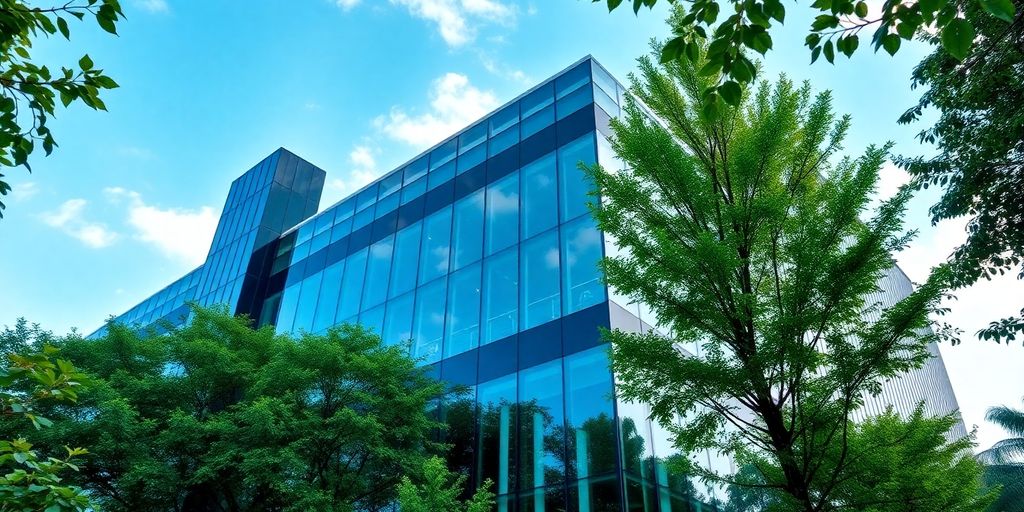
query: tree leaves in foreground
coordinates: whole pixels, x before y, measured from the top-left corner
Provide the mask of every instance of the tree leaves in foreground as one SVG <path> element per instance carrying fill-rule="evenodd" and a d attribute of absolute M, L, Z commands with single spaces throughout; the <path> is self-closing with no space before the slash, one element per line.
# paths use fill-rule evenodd
<path fill-rule="evenodd" d="M 0 437 L 0 511 L 42 511 L 51 512 L 92 510 L 94 505 L 87 493 L 77 486 L 67 484 L 65 480 L 71 472 L 78 471 L 77 463 L 88 453 L 86 449 L 56 446 L 44 451 L 32 445 L 22 434 L 32 426 L 37 430 L 52 426 L 51 420 L 38 414 L 37 408 L 53 402 L 75 403 L 79 392 L 88 379 L 69 362 L 55 357 L 58 350 L 51 345 L 40 346 L 40 352 L 18 354 L 11 352 L 3 352 L 7 364 L 0 370 L 0 413 L 6 426 L 12 427 Z M 3 336 L 11 334 L 6 328 Z M 31 333 L 31 329 L 19 332 Z M 54 454 L 47 457 L 43 453 Z"/>
<path fill-rule="evenodd" d="M 816 0 L 809 5 L 817 14 L 810 27 L 804 44 L 810 49 L 812 63 L 822 56 L 832 64 L 839 53 L 851 57 L 860 48 L 861 36 L 871 33 L 869 43 L 875 52 L 883 50 L 893 56 L 904 42 L 922 34 L 937 33 L 944 53 L 962 60 L 972 47 L 977 23 L 990 23 L 1004 27 L 1016 22 L 1021 5 L 1013 0 L 885 0 L 878 9 L 870 9 L 867 0 Z M 706 76 L 719 75 L 722 79 L 706 88 L 712 104 L 720 97 L 733 106 L 738 105 L 738 98 L 726 91 L 753 81 L 756 74 L 750 51 L 764 56 L 773 46 L 772 30 L 775 24 L 782 25 L 786 18 L 786 5 L 782 0 L 703 0 L 688 1 L 665 0 L 672 8 L 676 22 L 673 36 L 662 49 L 659 56 L 661 61 L 686 60 L 693 64 L 703 58 L 701 73 Z M 643 7 L 652 8 L 659 0 L 632 0 L 632 8 L 636 14 Z M 964 8 L 984 12 L 984 19 L 979 20 L 959 15 Z M 605 3 L 611 12 L 623 4 L 623 0 L 591 0 L 595 3 Z M 698 49 L 707 46 L 707 56 Z"/>
<path fill-rule="evenodd" d="M 1000 490 L 985 488 L 982 483 L 982 465 L 970 455 L 973 444 L 969 437 L 948 442 L 947 434 L 960 420 L 957 415 L 933 418 L 925 417 L 920 406 L 914 413 L 904 419 L 891 410 L 860 423 L 850 430 L 847 442 L 851 452 L 860 455 L 850 461 L 833 491 L 838 500 L 852 510 L 871 512 L 940 511 L 949 512 L 973 512 L 983 510 L 996 498 Z M 732 485 L 729 489 L 731 511 L 765 511 L 782 512 L 797 509 L 757 486 L 766 480 L 757 468 L 769 474 L 779 474 L 779 468 L 768 461 L 761 460 L 742 469 L 736 480 L 749 485 Z M 836 464 L 842 456 L 842 448 L 836 444 L 835 449 L 825 454 L 826 467 Z"/>
<path fill-rule="evenodd" d="M 321 335 L 279 336 L 270 327 L 254 331 L 247 321 L 221 311 L 196 308 L 191 324 L 162 335 L 149 335 L 111 324 L 107 336 L 93 341 L 72 337 L 61 342 L 63 353 L 94 378 L 95 386 L 81 395 L 78 407 L 49 410 L 54 426 L 30 436 L 39 446 L 82 445 L 91 449 L 74 480 L 107 510 L 237 510 L 378 510 L 394 501 L 402 475 L 419 473 L 427 456 L 438 451 L 432 436 L 440 424 L 427 415 L 427 405 L 444 392 L 443 385 L 427 376 L 400 346 L 383 347 L 378 337 L 359 327 L 343 326 Z"/>
<path fill-rule="evenodd" d="M 861 406 L 865 395 L 879 392 L 881 383 L 920 365 L 930 357 L 926 345 L 938 338 L 929 328 L 929 313 L 937 313 L 947 278 L 944 266 L 907 297 L 884 309 L 878 303 L 878 281 L 894 266 L 893 255 L 909 241 L 902 224 L 910 189 L 902 189 L 863 220 L 889 146 L 870 146 L 857 158 L 836 158 L 851 120 L 833 114 L 829 92 L 813 94 L 809 85 L 798 86 L 784 78 L 741 91 L 741 105 L 709 116 L 700 105 L 704 90 L 720 78 L 701 73 L 702 65 L 685 60 L 656 65 L 651 58 L 641 58 L 631 82 L 634 94 L 668 125 L 656 123 L 631 101 L 622 120 L 612 120 L 613 148 L 628 170 L 590 168 L 603 203 L 593 210 L 602 230 L 624 250 L 602 262 L 608 283 L 631 299 L 649 304 L 660 322 L 671 329 L 672 337 L 616 331 L 607 333 L 622 399 L 651 404 L 653 418 L 669 430 L 681 452 L 693 454 L 705 449 L 731 456 L 741 465 L 765 459 L 780 469 L 767 475 L 766 485 L 807 512 L 844 508 L 846 498 L 836 490 L 849 467 L 866 454 L 847 441 L 855 428 L 851 416 Z M 679 469 L 727 483 L 732 477 L 685 464 Z M 700 358 L 683 353 L 679 346 L 700 346 Z"/>
<path fill-rule="evenodd" d="M 937 145 L 938 154 L 932 157 L 905 157 L 896 162 L 909 171 L 917 187 L 943 187 L 944 195 L 930 210 L 933 222 L 969 216 L 966 243 L 953 252 L 955 287 L 966 287 L 983 278 L 987 279 L 1010 272 L 1018 272 L 1018 279 L 1024 279 L 1024 111 L 1024 23 L 1020 17 L 1012 26 L 989 16 L 977 5 L 970 3 L 964 7 L 963 17 L 977 28 L 976 43 L 962 62 L 937 49 L 920 63 L 913 72 L 913 85 L 924 89 L 920 102 L 900 117 L 901 124 L 917 121 L 928 108 L 938 109 L 938 119 L 933 126 L 922 131 L 919 140 Z M 1011 341 L 1024 332 L 1024 312 L 1023 308 L 1018 316 L 997 320 L 977 333 L 984 339 Z M 1024 3 L 1017 0 L 1017 11 L 1024 10 Z"/>
<path fill-rule="evenodd" d="M 116 23 L 124 17 L 118 0 L 75 0 L 56 2 L 54 6 L 41 6 L 22 0 L 0 0 L 0 104 L 0 166 L 12 167 L 24 166 L 30 170 L 28 158 L 39 142 L 47 156 L 57 144 L 47 124 L 49 118 L 53 117 L 58 99 L 64 107 L 79 101 L 91 109 L 106 110 L 105 104 L 100 98 L 100 90 L 117 88 L 117 83 L 98 69 L 88 55 L 83 55 L 75 67 L 60 67 L 59 71 L 32 60 L 31 51 L 34 39 L 59 35 L 70 41 L 69 21 L 91 18 L 106 32 L 116 35 Z M 0 196 L 6 195 L 11 188 L 0 172 Z M 0 219 L 6 206 L 0 199 Z"/>
<path fill-rule="evenodd" d="M 398 501 L 402 512 L 488 512 L 494 508 L 494 495 L 489 489 L 493 484 L 488 479 L 480 486 L 469 500 L 464 501 L 459 499 L 466 486 L 467 476 L 449 471 L 443 458 L 435 456 L 425 460 L 422 470 L 422 483 L 416 484 L 408 477 L 403 478 L 398 490 Z"/>
<path fill-rule="evenodd" d="M 1004 406 L 989 408 L 985 418 L 1009 432 L 1013 437 L 998 442 L 990 448 L 980 453 L 977 458 L 985 465 L 985 478 L 989 485 L 1002 485 L 1002 492 L 998 500 L 992 505 L 991 510 L 1007 512 L 1024 512 L 1024 411 Z"/>

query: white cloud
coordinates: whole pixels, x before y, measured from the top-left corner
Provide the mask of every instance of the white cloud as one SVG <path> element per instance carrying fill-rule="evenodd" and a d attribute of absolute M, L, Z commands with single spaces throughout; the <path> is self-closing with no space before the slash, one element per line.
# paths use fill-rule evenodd
<path fill-rule="evenodd" d="M 142 9 L 151 13 L 165 13 L 169 11 L 169 7 L 166 0 L 135 0 L 132 4 Z"/>
<path fill-rule="evenodd" d="M 29 200 L 36 195 L 39 191 L 37 183 L 33 182 L 25 182 L 13 187 L 10 192 L 12 200 L 16 202 L 21 202 Z"/>
<path fill-rule="evenodd" d="M 521 70 L 512 68 L 505 64 L 499 62 L 494 58 L 482 51 L 479 51 L 478 56 L 484 68 L 490 73 L 504 79 L 509 80 L 523 84 L 530 84 L 534 81 Z"/>
<path fill-rule="evenodd" d="M 218 220 L 218 216 L 211 207 L 205 206 L 195 210 L 172 208 L 164 209 L 144 203 L 139 193 L 119 187 L 108 187 L 104 191 L 110 201 L 116 204 L 127 203 L 127 221 L 134 229 L 133 238 L 152 245 L 168 257 L 190 265 L 197 265 L 205 260 Z"/>
<path fill-rule="evenodd" d="M 360 4 L 362 0 L 336 0 L 335 2 L 338 7 L 345 11 L 350 10 Z"/>
<path fill-rule="evenodd" d="M 88 203 L 85 199 L 76 198 L 65 201 L 54 211 L 43 213 L 40 218 L 44 223 L 61 231 L 77 239 L 90 248 L 101 248 L 106 247 L 114 243 L 119 235 L 109 229 L 101 223 L 87 221 L 84 216 L 84 211 Z"/>
<path fill-rule="evenodd" d="M 496 0 L 391 0 L 392 3 L 406 7 L 412 15 L 434 23 L 444 41 L 451 47 L 457 47 L 472 41 L 476 36 L 478 24 L 490 22 L 508 26 L 515 25 L 516 11 L 513 7 Z"/>
<path fill-rule="evenodd" d="M 379 177 L 381 172 L 378 168 L 375 155 L 380 150 L 366 143 L 354 147 L 349 155 L 349 163 L 352 167 L 345 178 L 336 178 L 330 179 L 326 182 L 324 195 L 321 200 L 321 206 L 326 207 L 332 205 L 338 200 L 356 191 Z"/>
<path fill-rule="evenodd" d="M 433 82 L 430 94 L 430 111 L 419 115 L 411 115 L 400 107 L 393 107 L 388 115 L 375 118 L 374 125 L 390 137 L 418 147 L 425 147 L 437 142 L 442 138 L 478 119 L 497 106 L 498 102 L 491 91 L 483 91 L 473 86 L 465 75 L 449 72 Z"/>
<path fill-rule="evenodd" d="M 122 156 L 144 160 L 150 160 L 155 156 L 150 149 L 134 146 L 123 146 L 116 150 L 118 154 Z"/>

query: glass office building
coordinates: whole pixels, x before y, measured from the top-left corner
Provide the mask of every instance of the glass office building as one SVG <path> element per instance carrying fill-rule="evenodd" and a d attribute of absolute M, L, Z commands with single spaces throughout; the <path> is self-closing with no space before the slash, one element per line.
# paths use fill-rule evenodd
<path fill-rule="evenodd" d="M 158 321 L 185 322 L 189 299 L 205 304 L 222 303 L 282 332 L 320 332 L 343 322 L 359 323 L 378 332 L 388 345 L 411 341 L 411 352 L 443 380 L 470 387 L 470 398 L 438 405 L 437 413 L 452 427 L 444 435 L 452 447 L 449 463 L 476 482 L 492 479 L 501 511 L 712 510 L 722 491 L 671 474 L 662 462 L 673 450 L 666 431 L 646 420 L 645 406 L 618 401 L 598 327 L 647 330 L 655 323 L 648 310 L 611 295 L 603 283 L 596 263 L 614 249 L 588 214 L 589 186 L 578 165 L 612 158 L 606 139 L 609 120 L 619 114 L 626 90 L 589 56 L 317 215 L 325 172 L 280 148 L 233 183 L 206 263 L 116 319 L 143 327 Z M 729 461 L 708 452 L 708 465 L 729 468 Z"/>

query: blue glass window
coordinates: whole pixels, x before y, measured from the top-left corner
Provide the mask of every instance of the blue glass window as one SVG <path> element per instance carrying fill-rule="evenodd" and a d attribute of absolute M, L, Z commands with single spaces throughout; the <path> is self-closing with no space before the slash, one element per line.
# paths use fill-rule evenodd
<path fill-rule="evenodd" d="M 356 211 L 361 211 L 372 205 L 376 201 L 378 188 L 379 184 L 375 182 L 371 184 L 364 190 L 359 193 L 356 198 Z"/>
<path fill-rule="evenodd" d="M 519 376 L 519 414 L 520 430 L 518 440 L 520 457 L 519 485 L 521 489 L 540 487 L 560 482 L 564 477 L 564 463 L 565 431 L 564 424 L 562 360 L 558 359 L 544 364 L 520 371 Z"/>
<path fill-rule="evenodd" d="M 559 99 L 556 105 L 557 119 L 560 120 L 588 105 L 593 102 L 592 91 L 592 87 L 585 87 L 575 91 L 568 95 Z"/>
<path fill-rule="evenodd" d="M 516 374 L 478 384 L 479 422 L 479 455 L 477 481 L 488 479 L 496 483 L 496 494 L 508 494 L 512 489 L 512 481 L 515 470 L 516 383 Z"/>
<path fill-rule="evenodd" d="M 333 325 L 338 303 L 342 281 L 344 266 L 344 260 L 343 260 L 326 268 L 323 273 L 323 277 L 320 294 L 320 299 L 317 305 L 313 325 L 313 332 L 319 332 Z"/>
<path fill-rule="evenodd" d="M 315 236 L 310 242 L 309 253 L 313 254 L 322 249 L 328 245 L 330 241 L 331 235 L 328 231 Z"/>
<path fill-rule="evenodd" d="M 365 312 L 360 313 L 358 323 L 365 328 L 370 330 L 379 335 L 382 331 L 382 327 L 384 322 L 385 312 L 385 306 L 382 304 Z"/>
<path fill-rule="evenodd" d="M 594 102 L 600 106 L 610 117 L 618 117 L 620 114 L 619 108 L 616 102 L 612 97 L 607 95 L 603 90 L 595 86 L 593 92 Z"/>
<path fill-rule="evenodd" d="M 553 104 L 528 117 L 524 117 L 521 126 L 521 139 L 524 140 L 555 122 L 555 110 Z"/>
<path fill-rule="evenodd" d="M 422 177 L 427 173 L 428 167 L 429 155 L 426 155 L 409 164 L 404 170 L 404 182 L 406 186 Z"/>
<path fill-rule="evenodd" d="M 313 223 L 307 223 L 297 228 L 296 246 L 310 240 L 312 238 L 315 226 Z"/>
<path fill-rule="evenodd" d="M 416 198 L 421 196 L 426 192 L 427 184 L 427 178 L 420 178 L 420 179 L 404 187 L 401 194 L 401 204 L 406 204 Z"/>
<path fill-rule="evenodd" d="M 394 242 L 394 234 L 370 246 L 362 300 L 361 310 L 365 310 L 383 303 L 387 297 L 388 285 Z"/>
<path fill-rule="evenodd" d="M 557 208 L 552 207 L 558 202 L 556 160 L 553 152 L 523 167 L 521 171 L 522 189 L 522 239 L 529 238 L 556 225 L 558 220 Z"/>
<path fill-rule="evenodd" d="M 497 134 L 516 124 L 519 120 L 519 103 L 514 103 L 491 115 L 489 119 L 489 132 L 492 137 Z"/>
<path fill-rule="evenodd" d="M 295 331 L 311 331 L 317 301 L 319 294 L 323 272 L 319 272 L 304 279 L 301 283 L 301 287 L 298 304 L 297 304 L 295 321 L 292 330 Z"/>
<path fill-rule="evenodd" d="M 355 199 L 349 199 L 339 204 L 336 208 L 335 223 L 343 220 L 348 219 L 354 214 L 355 203 Z"/>
<path fill-rule="evenodd" d="M 351 231 L 353 221 L 352 217 L 342 221 L 337 221 L 332 231 L 331 238 L 331 242 L 337 241 L 349 235 Z"/>
<path fill-rule="evenodd" d="M 465 153 L 459 156 L 457 167 L 457 174 L 461 174 L 482 163 L 487 157 L 487 144 L 481 144 L 469 150 Z"/>
<path fill-rule="evenodd" d="M 566 444 L 573 447 L 567 455 L 569 477 L 582 479 L 599 473 L 615 470 L 616 456 L 604 447 L 615 445 L 614 416 L 610 399 L 612 392 L 612 381 L 605 347 L 596 347 L 564 358 L 565 378 L 565 393 L 567 434 L 571 437 Z"/>
<path fill-rule="evenodd" d="M 516 333 L 518 325 L 518 275 L 519 271 L 518 260 L 518 247 L 513 247 L 505 251 L 490 257 L 484 260 L 483 279 L 484 310 L 483 314 L 484 330 L 481 345 L 498 340 Z"/>
<path fill-rule="evenodd" d="M 419 277 L 418 282 L 422 284 L 448 273 L 451 245 L 452 211 L 450 207 L 435 213 L 423 221 L 423 240 L 420 261 Z"/>
<path fill-rule="evenodd" d="M 382 338 L 385 345 L 396 345 L 410 340 L 412 336 L 413 304 L 414 294 L 410 292 L 400 297 L 398 297 L 388 302 L 386 312 L 384 326 L 382 333 Z"/>
<path fill-rule="evenodd" d="M 362 291 L 367 259 L 368 248 L 364 248 L 348 257 L 342 283 L 340 300 L 335 319 L 340 320 L 346 320 L 357 315 L 360 309 L 360 298 Z"/>
<path fill-rule="evenodd" d="M 617 98 L 617 86 L 616 81 L 595 62 L 592 61 L 592 70 L 593 82 L 611 98 Z"/>
<path fill-rule="evenodd" d="M 329 210 L 316 217 L 314 234 L 320 234 L 330 229 L 334 222 L 334 218 L 335 210 Z"/>
<path fill-rule="evenodd" d="M 560 201 L 560 221 L 565 222 L 589 211 L 587 204 L 590 200 L 588 194 L 591 188 L 591 181 L 579 167 L 581 162 L 585 165 L 592 165 L 596 158 L 596 151 L 593 133 L 589 133 L 558 148 L 558 168 L 561 194 Z"/>
<path fill-rule="evenodd" d="M 590 81 L 590 67 L 589 62 L 583 62 L 555 79 L 556 98 L 560 99 L 583 86 Z"/>
<path fill-rule="evenodd" d="M 380 180 L 380 186 L 379 197 L 384 198 L 396 192 L 401 188 L 403 176 L 401 172 L 395 172 Z"/>
<path fill-rule="evenodd" d="M 453 252 L 452 259 L 452 270 L 456 270 L 480 259 L 482 254 L 483 246 L 484 203 L 485 199 L 484 190 L 482 189 L 460 200 L 454 204 L 454 209 L 452 243 Z"/>
<path fill-rule="evenodd" d="M 564 262 L 562 291 L 564 301 L 563 314 L 567 315 L 603 301 L 605 293 L 598 264 L 602 256 L 602 240 L 600 232 L 591 216 L 584 216 L 572 222 L 561 226 L 561 261 Z"/>
<path fill-rule="evenodd" d="M 504 131 L 495 135 L 490 138 L 488 152 L 489 156 L 493 156 L 511 147 L 520 141 L 519 137 L 520 133 L 518 126 L 512 126 Z"/>
<path fill-rule="evenodd" d="M 528 329 L 559 317 L 561 313 L 558 238 L 556 229 L 521 243 L 521 291 L 522 330 Z"/>
<path fill-rule="evenodd" d="M 377 203 L 376 208 L 375 218 L 378 219 L 398 208 L 400 200 L 400 194 L 394 194 L 382 199 Z"/>
<path fill-rule="evenodd" d="M 551 81 L 538 87 L 537 89 L 523 97 L 520 101 L 521 118 L 525 120 L 528 117 L 546 107 L 553 104 L 554 100 L 554 85 Z"/>
<path fill-rule="evenodd" d="M 431 190 L 448 181 L 454 178 L 456 163 L 453 161 L 437 169 L 432 170 L 428 177 L 428 189 Z"/>
<path fill-rule="evenodd" d="M 281 297 L 279 310 L 276 321 L 276 333 L 282 333 L 291 332 L 294 321 L 296 309 L 298 303 L 300 287 L 300 283 L 297 283 L 285 289 Z"/>
<path fill-rule="evenodd" d="M 486 140 L 488 133 L 488 126 L 486 122 L 482 122 L 465 130 L 459 137 L 459 156 L 465 153 L 471 148 L 472 148 Z"/>
<path fill-rule="evenodd" d="M 413 358 L 424 358 L 425 363 L 437 362 L 440 358 L 442 341 L 444 333 L 445 304 L 446 292 L 446 279 L 442 278 L 421 287 L 417 291 L 414 318 L 413 345 Z"/>
<path fill-rule="evenodd" d="M 491 255 L 518 242 L 519 218 L 519 174 L 516 172 L 488 186 L 486 190 L 486 216 L 485 237 L 486 255 Z"/>
<path fill-rule="evenodd" d="M 397 233 L 395 241 L 394 257 L 389 288 L 389 297 L 393 298 L 413 289 L 416 284 L 422 224 L 418 222 Z"/>
<path fill-rule="evenodd" d="M 455 158 L 458 142 L 456 138 L 454 138 L 443 143 L 430 152 L 430 171 L 432 172 L 439 167 Z"/>
<path fill-rule="evenodd" d="M 309 256 L 310 250 L 311 242 L 307 240 L 307 241 L 297 245 L 293 251 L 291 259 L 292 263 L 299 261 Z M 218 260 L 220 260 L 220 255 L 218 255 Z"/>
<path fill-rule="evenodd" d="M 370 224 L 374 219 L 374 209 L 372 203 L 368 208 L 357 213 L 354 218 L 352 229 L 354 231 L 366 226 Z"/>
<path fill-rule="evenodd" d="M 477 264 L 465 268 L 449 276 L 446 326 L 447 334 L 445 345 L 445 357 L 465 352 L 479 345 L 481 266 Z"/>

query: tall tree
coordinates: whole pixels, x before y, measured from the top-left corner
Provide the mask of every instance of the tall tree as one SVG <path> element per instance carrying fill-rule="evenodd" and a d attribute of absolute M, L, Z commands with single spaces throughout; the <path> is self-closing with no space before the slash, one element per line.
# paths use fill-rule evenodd
<path fill-rule="evenodd" d="M 58 34 L 70 41 L 69 19 L 91 18 L 106 32 L 116 35 L 116 24 L 124 17 L 118 0 L 70 0 L 56 3 L 52 6 L 39 6 L 23 0 L 0 0 L 0 166 L 14 167 L 23 166 L 30 170 L 28 159 L 39 143 L 48 156 L 57 144 L 46 122 L 54 115 L 58 97 L 64 107 L 79 101 L 91 109 L 107 110 L 100 96 L 101 90 L 116 88 L 118 84 L 97 67 L 86 53 L 73 67 L 62 66 L 58 71 L 34 61 L 30 52 L 35 39 Z M 0 172 L 0 199 L 12 189 Z M 0 219 L 6 206 L 0 200 Z"/>
<path fill-rule="evenodd" d="M 847 467 L 864 454 L 848 441 L 854 426 L 850 415 L 885 381 L 922 364 L 929 356 L 926 345 L 938 337 L 929 328 L 929 314 L 938 312 L 947 270 L 942 266 L 912 294 L 887 309 L 876 303 L 879 279 L 894 266 L 893 254 L 909 241 L 902 224 L 910 189 L 903 188 L 863 220 L 889 146 L 869 146 L 860 157 L 835 159 L 851 119 L 833 115 L 829 92 L 813 94 L 809 85 L 798 86 L 784 78 L 741 91 L 742 105 L 710 115 L 700 105 L 705 90 L 721 76 L 702 72 L 704 65 L 685 60 L 656 65 L 651 58 L 640 58 L 638 74 L 631 77 L 632 90 L 665 124 L 655 122 L 635 100 L 628 103 L 624 119 L 612 121 L 612 146 L 627 170 L 596 166 L 590 170 L 602 203 L 592 211 L 603 230 L 624 250 L 602 262 L 608 284 L 635 300 L 646 302 L 672 334 L 608 332 L 614 369 L 622 381 L 618 389 L 624 399 L 652 404 L 652 417 L 671 432 L 680 450 L 691 453 L 706 449 L 733 456 L 741 465 L 764 458 L 780 468 L 765 483 L 808 512 L 833 510 L 844 505 L 837 489 Z M 732 477 L 685 463 L 679 469 L 729 483 Z M 681 344 L 700 344 L 702 357 L 690 357 L 678 349 Z"/>
<path fill-rule="evenodd" d="M 246 321 L 221 311 L 196 308 L 191 325 L 153 336 L 113 324 L 105 337 L 94 341 L 73 337 L 60 343 L 66 356 L 94 378 L 94 388 L 80 396 L 79 408 L 47 410 L 55 425 L 29 437 L 40 446 L 82 445 L 91 448 L 75 480 L 108 510 L 379 510 L 393 501 L 402 475 L 419 473 L 425 459 L 438 448 L 430 438 L 439 424 L 427 415 L 427 404 L 443 393 L 443 385 L 429 377 L 401 347 L 384 347 L 370 331 L 348 326 L 333 329 L 322 335 L 278 336 L 269 328 L 253 330 Z"/>
<path fill-rule="evenodd" d="M 493 484 L 488 480 L 483 483 L 467 501 L 460 500 L 459 496 L 465 492 L 468 478 L 465 474 L 450 472 L 443 458 L 435 456 L 428 459 L 424 462 L 421 476 L 418 484 L 408 477 L 403 477 L 398 490 L 398 501 L 402 512 L 487 512 L 494 509 L 494 494 L 489 490 Z"/>
<path fill-rule="evenodd" d="M 1024 512 L 1024 411 L 1004 406 L 989 408 L 985 418 L 1010 433 L 1013 437 L 998 442 L 989 449 L 979 453 L 978 459 L 986 465 L 985 472 L 986 480 L 990 485 L 1002 485 L 1002 492 L 998 500 L 992 505 L 991 510 L 1007 512 Z"/>
<path fill-rule="evenodd" d="M 1008 272 L 1018 272 L 1018 279 L 1024 279 L 1024 115 L 1020 107 L 1024 101 L 1024 15 L 1024 2 L 1015 0 L 1017 15 L 1011 25 L 989 16 L 976 3 L 966 2 L 962 9 L 963 18 L 977 28 L 975 43 L 965 60 L 960 61 L 939 50 L 926 57 L 913 71 L 913 85 L 924 89 L 920 101 L 900 118 L 901 123 L 917 122 L 928 108 L 938 109 L 938 120 L 919 134 L 920 141 L 935 144 L 939 153 L 931 157 L 904 157 L 896 161 L 909 171 L 918 187 L 936 186 L 945 189 L 942 198 L 930 211 L 933 223 L 965 216 L 969 217 L 966 243 L 953 253 L 955 286 L 961 287 Z M 1023 308 L 1019 316 L 998 320 L 979 332 L 981 338 L 1010 341 L 1024 331 L 1024 312 Z"/>
<path fill-rule="evenodd" d="M 805 44 L 809 48 L 812 63 L 822 56 L 831 64 L 839 53 L 851 57 L 859 47 L 861 32 L 872 31 L 870 43 L 876 52 L 881 49 L 892 55 L 898 51 L 903 41 L 934 33 L 943 53 L 962 60 L 973 46 L 978 23 L 991 23 L 1005 27 L 1021 13 L 1019 0 L 886 0 L 872 10 L 866 0 L 815 0 L 810 6 L 817 14 L 809 29 Z M 665 0 L 673 9 L 678 19 L 673 36 L 660 51 L 661 61 L 686 60 L 693 64 L 702 59 L 702 74 L 720 78 L 706 86 L 707 95 L 703 99 L 714 107 L 720 99 L 735 107 L 740 101 L 740 86 L 754 80 L 757 69 L 750 57 L 752 51 L 764 56 L 773 46 L 772 31 L 775 24 L 785 22 L 786 10 L 783 0 Z M 632 7 L 636 14 L 643 7 L 653 7 L 659 0 L 633 0 Z M 591 0 L 595 3 L 606 3 L 610 11 L 619 7 L 624 0 Z M 978 19 L 961 16 L 965 8 L 985 13 Z M 707 52 L 699 51 L 706 44 Z"/>

